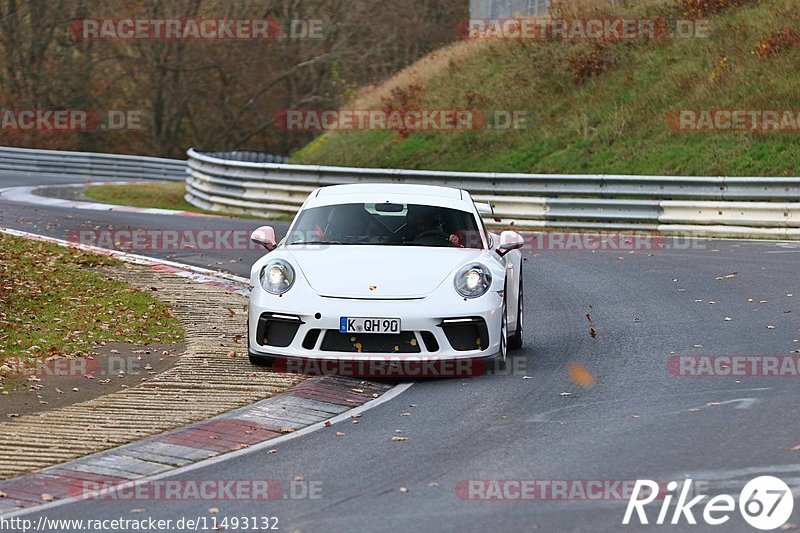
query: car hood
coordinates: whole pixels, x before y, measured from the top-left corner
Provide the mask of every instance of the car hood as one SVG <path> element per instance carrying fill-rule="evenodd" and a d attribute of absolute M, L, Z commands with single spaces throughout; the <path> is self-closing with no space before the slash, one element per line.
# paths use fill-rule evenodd
<path fill-rule="evenodd" d="M 401 246 L 332 245 L 315 249 L 308 247 L 301 249 L 285 248 L 284 252 L 300 270 L 312 289 L 322 296 L 348 298 L 386 299 L 422 297 L 432 292 L 444 282 L 450 281 L 456 269 L 467 263 L 481 258 L 482 250 L 475 249 Z"/>

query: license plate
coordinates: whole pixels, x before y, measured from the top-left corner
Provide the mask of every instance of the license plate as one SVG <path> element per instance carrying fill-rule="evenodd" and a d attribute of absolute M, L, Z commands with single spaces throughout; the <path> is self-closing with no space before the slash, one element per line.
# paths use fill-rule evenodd
<path fill-rule="evenodd" d="M 342 333 L 377 333 L 381 334 L 390 333 L 400 333 L 400 318 L 374 318 L 340 317 L 340 327 L 339 331 Z"/>

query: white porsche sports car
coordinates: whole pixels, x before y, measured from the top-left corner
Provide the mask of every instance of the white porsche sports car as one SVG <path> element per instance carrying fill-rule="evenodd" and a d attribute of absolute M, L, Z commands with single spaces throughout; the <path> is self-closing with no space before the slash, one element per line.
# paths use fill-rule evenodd
<path fill-rule="evenodd" d="M 477 206 L 465 190 L 436 186 L 377 183 L 329 186 L 315 189 L 306 200 L 279 244 L 272 227 L 264 226 L 253 232 L 252 239 L 269 251 L 252 266 L 248 335 L 250 362 L 263 365 L 282 358 L 305 361 L 382 360 L 425 361 L 506 359 L 507 349 L 522 346 L 523 298 L 521 259 L 522 236 L 510 230 L 497 234 L 487 232 L 480 213 L 491 213 L 490 205 Z"/>

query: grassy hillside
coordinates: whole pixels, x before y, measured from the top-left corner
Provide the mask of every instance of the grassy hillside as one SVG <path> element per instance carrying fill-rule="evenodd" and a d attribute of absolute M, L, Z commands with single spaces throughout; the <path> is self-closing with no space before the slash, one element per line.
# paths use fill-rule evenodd
<path fill-rule="evenodd" d="M 668 125 L 667 114 L 679 109 L 800 110 L 800 40 L 796 31 L 782 28 L 800 28 L 800 13 L 794 0 L 679 0 L 695 6 L 741 4 L 707 13 L 712 28 L 708 38 L 610 42 L 598 47 L 592 42 L 495 41 L 465 42 L 438 53 L 391 79 L 384 86 L 365 90 L 348 109 L 383 108 L 401 103 L 397 108 L 440 109 L 525 110 L 529 127 L 523 130 L 401 133 L 394 131 L 337 132 L 324 134 L 292 156 L 293 163 L 451 170 L 550 173 L 617 173 L 687 175 L 797 175 L 800 162 L 800 130 L 789 132 L 676 131 Z M 656 16 L 666 18 L 686 18 L 685 6 L 670 5 L 600 13 L 606 16 Z"/>

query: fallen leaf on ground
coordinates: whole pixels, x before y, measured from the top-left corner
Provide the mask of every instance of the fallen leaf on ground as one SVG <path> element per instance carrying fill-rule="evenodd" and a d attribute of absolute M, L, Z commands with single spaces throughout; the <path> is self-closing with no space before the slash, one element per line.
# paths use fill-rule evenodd
<path fill-rule="evenodd" d="M 571 380 L 579 386 L 583 388 L 590 388 L 595 385 L 595 380 L 591 372 L 584 366 L 578 363 L 570 363 L 568 366 L 568 374 Z"/>

